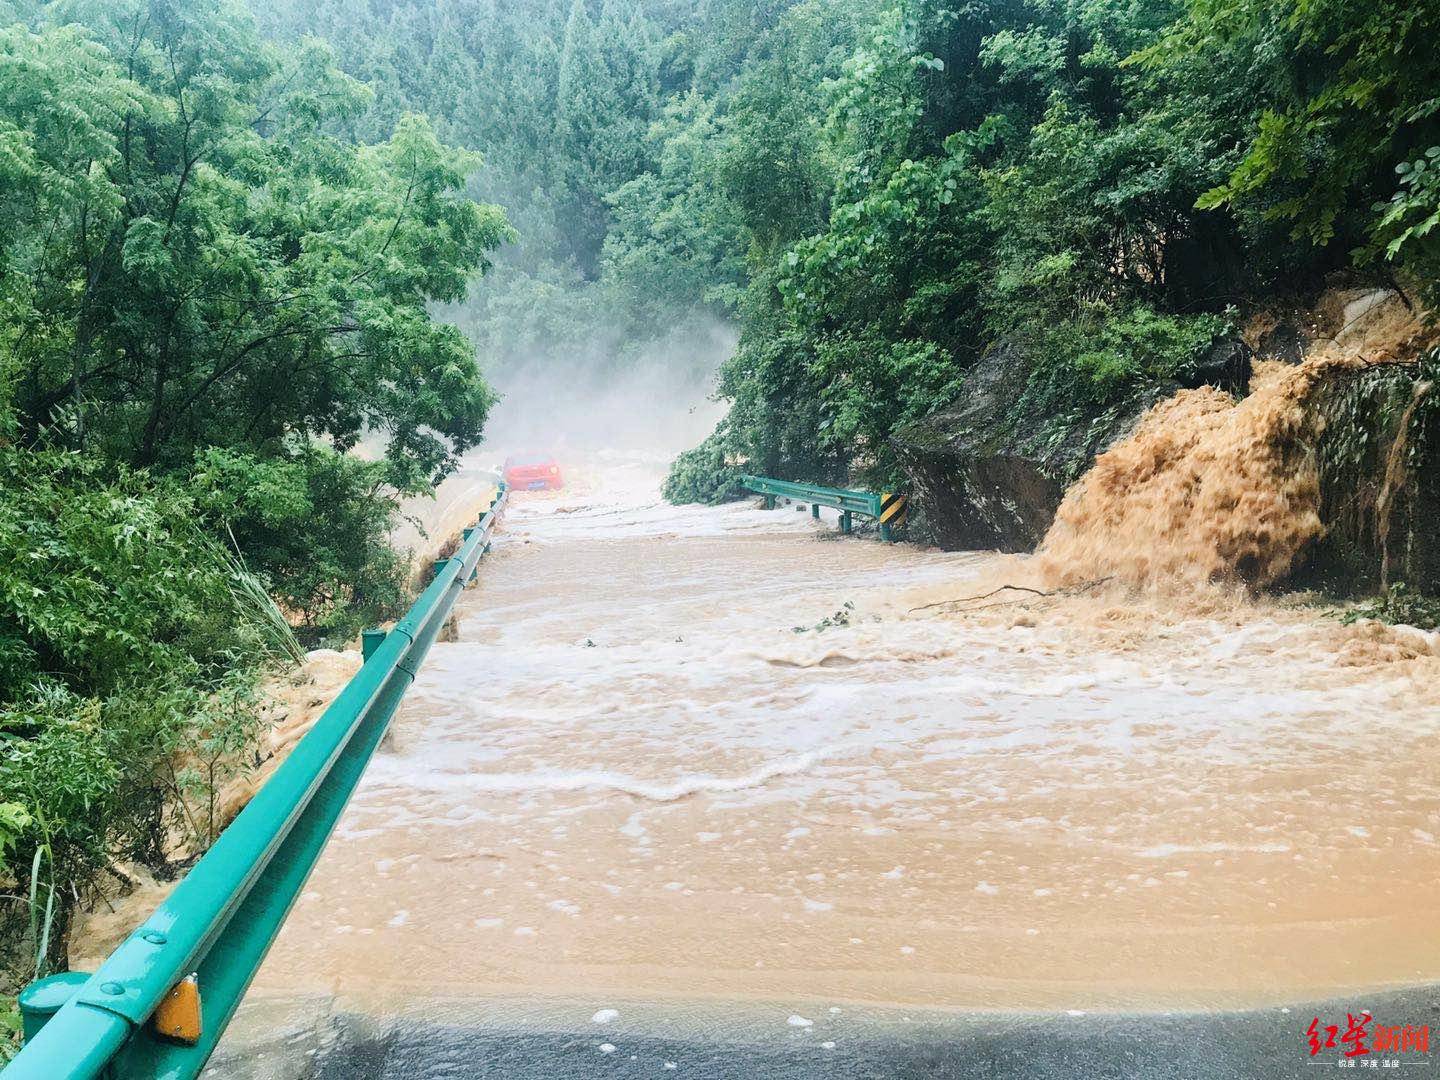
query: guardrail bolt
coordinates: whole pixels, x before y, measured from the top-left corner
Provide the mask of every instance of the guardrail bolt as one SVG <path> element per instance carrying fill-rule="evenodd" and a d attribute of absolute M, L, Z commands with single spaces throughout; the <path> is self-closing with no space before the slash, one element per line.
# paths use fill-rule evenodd
<path fill-rule="evenodd" d="M 117 996 L 123 995 L 124 991 L 123 985 L 118 982 L 110 981 L 100 984 L 100 989 L 108 995 Z"/>
<path fill-rule="evenodd" d="M 372 657 L 386 638 L 387 633 L 384 629 L 376 628 L 362 630 L 361 642 L 363 659 L 367 661 Z"/>
<path fill-rule="evenodd" d="M 162 945 L 166 944 L 168 939 L 165 934 L 157 931 L 147 931 L 142 936 L 143 940 L 154 945 Z"/>

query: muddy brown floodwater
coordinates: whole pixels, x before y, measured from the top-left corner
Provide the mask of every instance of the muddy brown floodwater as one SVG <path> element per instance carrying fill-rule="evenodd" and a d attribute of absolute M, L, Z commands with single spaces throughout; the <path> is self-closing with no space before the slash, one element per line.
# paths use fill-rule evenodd
<path fill-rule="evenodd" d="M 984 554 L 946 554 L 849 537 L 790 509 L 664 507 L 652 493 L 656 475 L 643 464 L 614 460 L 570 493 L 517 495 L 477 586 L 461 602 L 458 643 L 437 645 L 258 979 L 249 1002 L 310 992 L 374 1014 L 433 998 L 487 1002 L 553 996 L 601 1018 L 627 1001 L 791 1002 L 793 1026 L 849 1004 L 1055 1011 L 1238 1008 L 1440 979 L 1440 750 L 1440 639 L 1414 631 L 1342 626 L 1311 608 L 1214 597 L 1171 603 L 1098 595 L 1051 599 L 1006 592 L 980 604 L 910 609 L 987 590 L 1018 565 Z"/>

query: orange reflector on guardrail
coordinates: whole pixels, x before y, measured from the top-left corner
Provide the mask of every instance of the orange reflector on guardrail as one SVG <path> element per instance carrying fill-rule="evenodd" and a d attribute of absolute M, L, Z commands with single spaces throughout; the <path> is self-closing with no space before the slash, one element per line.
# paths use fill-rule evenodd
<path fill-rule="evenodd" d="M 198 1043 L 202 1033 L 201 1002 L 197 974 L 191 974 L 171 988 L 157 1007 L 150 1020 L 157 1034 L 190 1045 Z"/>

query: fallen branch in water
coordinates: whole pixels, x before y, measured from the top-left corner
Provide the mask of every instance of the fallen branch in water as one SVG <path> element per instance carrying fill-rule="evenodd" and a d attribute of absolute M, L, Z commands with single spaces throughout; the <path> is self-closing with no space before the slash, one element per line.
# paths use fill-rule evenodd
<path fill-rule="evenodd" d="M 987 599 L 1007 591 L 1024 592 L 1040 597 L 1080 595 L 1114 579 L 1112 575 L 1085 582 L 1067 588 L 1054 590 L 1042 590 L 1031 587 L 1006 584 L 985 593 L 936 602 L 908 609 L 912 612 L 937 608 Z M 1001 605 L 983 605 L 971 610 L 980 610 Z M 1008 604 L 1025 602 L 1022 600 L 1004 602 Z"/>
<path fill-rule="evenodd" d="M 1040 596 L 1050 596 L 1054 593 L 1023 586 L 1017 586 L 1006 584 L 988 592 L 972 596 L 956 598 L 923 605 L 908 610 L 912 612 L 989 598 L 1005 591 L 1021 591 L 1030 593 Z"/>

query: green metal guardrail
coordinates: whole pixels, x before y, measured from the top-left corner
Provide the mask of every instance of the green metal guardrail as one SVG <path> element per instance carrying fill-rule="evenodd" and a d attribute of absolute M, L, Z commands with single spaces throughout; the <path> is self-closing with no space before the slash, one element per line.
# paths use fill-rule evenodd
<path fill-rule="evenodd" d="M 840 531 L 849 534 L 853 526 L 852 515 L 858 513 L 878 520 L 881 539 L 894 541 L 894 530 L 904 524 L 907 513 L 907 500 L 905 496 L 893 493 L 878 494 L 844 489 L 836 489 L 743 474 L 739 479 L 746 488 L 764 495 L 767 509 L 775 509 L 777 495 L 810 504 L 812 517 L 818 518 L 820 505 L 840 509 Z"/>
<path fill-rule="evenodd" d="M 4 1080 L 70 1080 L 74 1078 L 192 1078 L 201 1072 L 310 873 L 394 713 L 464 587 L 472 578 L 508 494 L 502 482 L 489 508 L 450 559 L 438 561 L 434 580 L 390 633 L 366 632 L 364 664 L 256 795 L 155 912 L 116 949 L 93 975 L 70 973 L 34 983 L 21 994 L 27 1038 L 23 1049 L 3 1072 Z M 158 1033 L 151 1021 L 164 998 L 192 974 L 198 983 L 201 1024 L 197 1039 L 189 1044 Z"/>

